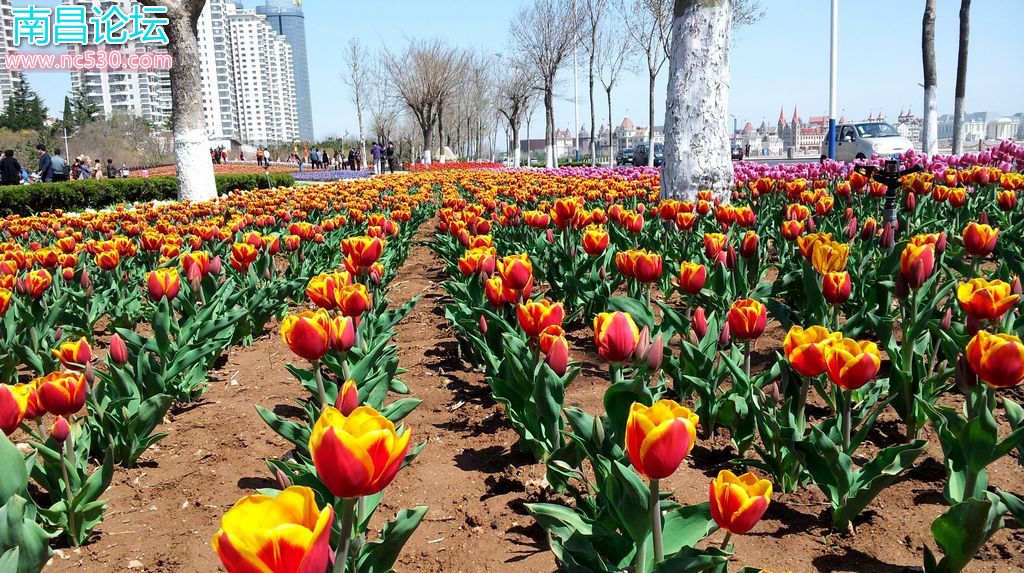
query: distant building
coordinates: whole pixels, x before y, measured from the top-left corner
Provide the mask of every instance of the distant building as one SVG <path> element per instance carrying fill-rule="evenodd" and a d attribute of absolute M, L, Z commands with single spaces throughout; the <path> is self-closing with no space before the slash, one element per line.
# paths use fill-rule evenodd
<path fill-rule="evenodd" d="M 815 151 L 819 150 L 828 133 L 829 118 L 827 115 L 813 116 L 806 123 L 801 119 L 797 107 L 794 105 L 793 116 L 788 122 L 785 118 L 784 109 L 781 107 L 777 125 L 776 133 L 782 142 L 784 150 L 793 149 L 800 152 Z"/>
<path fill-rule="evenodd" d="M 295 80 L 290 44 L 272 28 L 266 25 L 264 17 L 249 9 L 238 9 L 232 4 L 227 4 L 226 16 L 230 38 L 231 68 L 234 75 L 235 109 L 241 142 L 263 145 L 293 142 L 300 137 L 296 105 Z"/>
<path fill-rule="evenodd" d="M 648 127 L 636 127 L 630 117 L 626 116 L 617 128 L 614 129 L 613 136 L 616 150 L 627 148 L 634 148 L 638 145 L 647 144 L 648 140 Z M 664 133 L 663 126 L 655 126 L 653 136 L 653 143 L 658 144 L 664 144 Z"/>
<path fill-rule="evenodd" d="M 1024 134 L 1021 130 L 1021 112 L 1007 117 L 999 112 L 983 112 L 965 113 L 963 127 L 965 144 L 969 149 L 972 145 L 976 147 L 978 142 L 984 140 L 989 142 L 1007 139 L 1021 138 Z M 953 140 L 953 114 L 944 114 L 938 117 L 938 140 Z"/>
<path fill-rule="evenodd" d="M 267 24 L 284 38 L 290 47 L 290 53 L 294 78 L 295 106 L 297 110 L 299 137 L 305 141 L 314 141 L 314 128 L 309 79 L 309 67 L 305 34 L 305 24 L 301 0 L 261 0 L 255 8 L 256 13 L 265 16 Z"/>
<path fill-rule="evenodd" d="M 894 125 L 898 133 L 909 140 L 916 146 L 921 146 L 921 134 L 923 122 L 922 118 L 913 115 L 909 109 L 900 112 Z"/>
<path fill-rule="evenodd" d="M 4 1 L 0 6 L 0 62 L 4 57 L 13 47 L 13 17 L 10 3 Z M 4 109 L 7 101 L 13 93 L 13 91 L 19 80 L 19 76 L 2 66 L 0 66 L 0 112 Z"/>
<path fill-rule="evenodd" d="M 228 11 L 236 8 L 233 0 L 208 0 L 201 13 L 197 27 L 200 56 L 203 102 L 208 136 L 212 143 L 217 140 L 237 138 L 238 132 L 234 70 L 230 36 L 227 23 Z"/>
<path fill-rule="evenodd" d="M 162 70 L 101 70 L 94 69 L 71 72 L 71 91 L 81 91 L 98 106 L 104 115 L 108 116 L 116 112 L 126 113 L 140 117 L 157 126 L 164 123 L 171 117 L 172 102 L 169 72 Z M 124 13 L 131 13 L 132 0 L 64 0 L 65 4 L 86 6 L 87 26 L 92 29 L 95 16 L 92 7 L 103 9 L 117 5 Z M 117 48 L 127 52 L 165 52 L 165 47 L 131 41 Z M 96 44 L 84 45 L 69 45 L 68 52 L 75 53 L 100 49 Z"/>

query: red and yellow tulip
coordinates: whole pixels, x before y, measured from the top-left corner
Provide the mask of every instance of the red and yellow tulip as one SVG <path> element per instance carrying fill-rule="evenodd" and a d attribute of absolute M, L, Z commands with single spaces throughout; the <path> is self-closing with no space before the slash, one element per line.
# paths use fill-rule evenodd
<path fill-rule="evenodd" d="M 961 307 L 967 314 L 978 320 L 994 320 L 999 319 L 1019 301 L 1020 295 L 1011 294 L 1011 284 L 998 280 L 989 281 L 983 278 L 975 278 L 959 284 L 957 291 L 957 297 Z"/>
<path fill-rule="evenodd" d="M 407 428 L 402 435 L 397 434 L 394 424 L 370 406 L 359 406 L 348 417 L 333 407 L 326 408 L 312 429 L 309 442 L 309 447 L 317 473 L 321 481 L 334 496 L 350 499 L 376 494 L 382 490 L 394 479 L 401 467 L 408 448 L 411 432 Z"/>
<path fill-rule="evenodd" d="M 609 313 L 601 313 L 594 317 L 594 338 L 599 354 L 607 361 L 611 363 L 622 362 L 631 356 L 639 340 L 639 331 L 631 315 L 620 311 Z"/>
<path fill-rule="evenodd" d="M 250 495 L 241 499 L 223 516 L 220 529 L 212 538 L 212 545 L 227 573 L 323 573 L 329 565 L 331 556 L 330 537 L 334 515 L 331 505 L 318 508 L 313 490 L 307 487 L 291 486 L 273 497 L 259 494 Z"/>
<path fill-rule="evenodd" d="M 711 516 L 720 528 L 732 534 L 742 535 L 750 531 L 762 517 L 769 505 L 772 492 L 771 482 L 759 478 L 751 472 L 738 476 L 728 470 L 722 470 L 715 479 L 711 481 L 709 495 Z"/>
<path fill-rule="evenodd" d="M 991 334 L 981 329 L 967 345 L 966 357 L 972 369 L 982 381 L 996 388 L 1009 388 L 1017 385 L 1024 381 L 1024 344 L 1018 336 L 1007 334 Z"/>
<path fill-rule="evenodd" d="M 640 403 L 634 403 L 630 408 L 625 431 L 625 445 L 629 459 L 637 473 L 651 480 L 658 480 L 666 478 L 673 474 L 696 443 L 696 429 L 699 419 L 696 414 L 672 400 L 665 399 L 657 402 L 650 408 Z"/>
<path fill-rule="evenodd" d="M 307 360 L 314 361 L 321 359 L 327 353 L 331 340 L 331 318 L 323 309 L 315 311 L 306 311 L 298 314 L 286 316 L 281 325 L 281 333 L 282 339 L 295 354 Z"/>

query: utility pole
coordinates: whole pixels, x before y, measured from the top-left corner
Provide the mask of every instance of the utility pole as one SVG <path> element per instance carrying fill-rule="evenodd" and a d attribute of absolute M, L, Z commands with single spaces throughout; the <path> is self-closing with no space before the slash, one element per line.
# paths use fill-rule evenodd
<path fill-rule="evenodd" d="M 830 52 L 830 84 L 828 146 L 828 155 L 829 159 L 835 159 L 836 116 L 837 100 L 837 63 L 838 41 L 838 0 L 831 0 Z"/>

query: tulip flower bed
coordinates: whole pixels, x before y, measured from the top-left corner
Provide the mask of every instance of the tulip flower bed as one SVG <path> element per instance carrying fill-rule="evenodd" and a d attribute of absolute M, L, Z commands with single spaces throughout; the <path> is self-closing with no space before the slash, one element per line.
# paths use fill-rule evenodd
<path fill-rule="evenodd" d="M 1024 229 L 1016 199 L 1024 179 L 1014 168 L 1016 147 L 991 157 L 933 165 L 903 178 L 896 226 L 883 221 L 885 185 L 839 165 L 779 171 L 747 167 L 727 205 L 703 191 L 695 202 L 661 201 L 654 170 L 556 170 L 448 169 L 315 186 L 237 193 L 213 204 L 163 205 L 82 215 L 48 214 L 2 221 L 0 367 L 8 384 L 0 385 L 0 514 L 0 571 L 37 571 L 56 550 L 50 570 L 243 571 L 773 571 L 850 570 L 1003 571 L 1024 568 L 1021 539 L 1024 345 L 1019 301 Z"/>

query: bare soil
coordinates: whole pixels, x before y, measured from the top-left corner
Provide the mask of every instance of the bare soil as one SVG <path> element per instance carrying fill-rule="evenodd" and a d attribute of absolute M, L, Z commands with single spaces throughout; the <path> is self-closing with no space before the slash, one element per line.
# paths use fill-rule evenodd
<path fill-rule="evenodd" d="M 443 316 L 442 266 L 426 246 L 417 245 L 396 279 L 390 297 L 397 305 L 420 293 L 424 297 L 400 327 L 397 340 L 404 380 L 423 403 L 407 419 L 415 440 L 429 442 L 417 461 L 398 475 L 385 497 L 378 524 L 401 508 L 425 503 L 431 509 L 395 566 L 401 572 L 551 572 L 557 569 L 543 532 L 525 512 L 524 503 L 552 499 L 542 486 L 543 467 L 513 449 L 517 438 L 479 373 L 465 366 L 457 356 L 457 344 Z M 138 468 L 118 471 L 106 496 L 110 503 L 106 519 L 88 545 L 80 550 L 60 549 L 46 572 L 137 571 L 159 573 L 213 572 L 222 570 L 209 543 L 224 513 L 237 499 L 259 488 L 275 486 L 263 460 L 283 455 L 289 447 L 258 418 L 254 404 L 293 414 L 293 401 L 304 393 L 282 366 L 293 358 L 272 324 L 268 334 L 248 348 L 232 348 L 199 405 L 170 417 L 163 428 L 170 436 L 144 455 Z M 944 477 L 940 450 L 934 441 L 914 469 L 881 494 L 855 524 L 857 532 L 844 536 L 830 531 L 828 504 L 814 487 L 791 494 L 776 494 L 763 520 L 748 535 L 735 537 L 736 566 L 753 565 L 778 572 L 843 571 L 894 573 L 920 568 L 924 546 L 931 543 L 930 522 L 945 510 L 941 490 Z M 683 504 L 706 501 L 710 479 L 735 455 L 724 433 L 699 443 L 682 468 L 664 485 Z M 573 333 L 573 358 L 583 363 L 584 371 L 567 391 L 567 403 L 598 412 L 608 377 L 583 328 Z M 1024 529 L 1012 520 L 982 550 L 978 560 L 967 569 L 973 572 L 1024 571 Z M 1015 453 L 991 467 L 990 483 L 1024 494 L 1024 472 Z M 880 420 L 871 442 L 883 446 L 903 433 L 891 415 Z M 781 345 L 782 331 L 775 327 L 755 347 L 764 361 Z M 717 545 L 724 535 L 719 532 L 708 541 Z M 430 237 L 426 224 L 420 238 Z"/>

